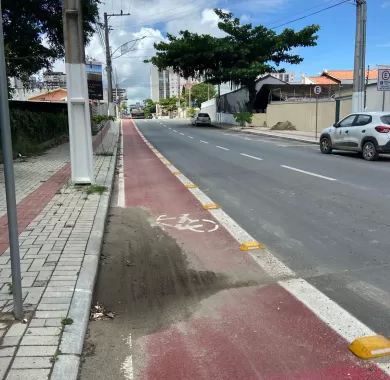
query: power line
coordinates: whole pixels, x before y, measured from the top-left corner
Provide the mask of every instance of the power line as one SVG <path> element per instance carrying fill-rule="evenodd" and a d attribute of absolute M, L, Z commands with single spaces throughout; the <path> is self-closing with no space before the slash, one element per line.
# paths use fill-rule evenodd
<path fill-rule="evenodd" d="M 322 0 L 318 4 L 309 8 L 303 9 L 293 14 L 290 14 L 290 17 L 294 17 L 299 16 L 315 9 L 317 9 L 323 6 L 324 5 L 324 1 Z M 281 18 L 279 18 L 275 20 L 272 21 L 265 26 L 268 28 L 273 27 L 273 25 L 277 25 L 277 24 L 285 22 L 285 17 Z M 334 1 L 336 0 L 332 0 Z"/>
<path fill-rule="evenodd" d="M 289 21 L 279 25 L 272 28 L 270 29 L 276 29 L 287 25 L 304 19 L 330 9 L 338 6 L 351 1 L 352 0 L 344 0 L 337 3 L 327 7 L 321 9 L 317 11 L 300 17 Z"/>

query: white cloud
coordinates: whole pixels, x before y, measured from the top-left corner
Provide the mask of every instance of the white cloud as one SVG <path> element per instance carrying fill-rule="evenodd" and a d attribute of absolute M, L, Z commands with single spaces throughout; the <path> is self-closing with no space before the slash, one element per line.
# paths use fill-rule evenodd
<path fill-rule="evenodd" d="M 103 12 L 114 13 L 120 13 L 122 4 L 124 13 L 131 13 L 131 16 L 115 17 L 110 17 L 109 22 L 112 29 L 110 33 L 110 44 L 113 50 L 126 42 L 144 36 L 148 36 L 136 44 L 137 50 L 130 52 L 124 56 L 113 61 L 117 73 L 119 86 L 127 89 L 129 102 L 140 101 L 150 96 L 150 85 L 149 81 L 150 69 L 150 64 L 146 64 L 142 61 L 154 55 L 153 43 L 165 39 L 161 31 L 176 34 L 181 30 L 189 30 L 193 32 L 222 36 L 223 32 L 218 29 L 218 18 L 212 9 L 218 7 L 226 9 L 232 7 L 245 10 L 245 15 L 241 15 L 242 22 L 249 22 L 249 15 L 254 9 L 257 13 L 267 13 L 276 11 L 286 4 L 287 0 L 198 0 L 190 2 L 186 0 L 135 0 L 131 1 L 114 0 L 100 3 L 100 15 L 103 20 Z M 96 33 L 85 50 L 87 55 L 105 63 L 105 52 Z M 54 70 L 64 70 L 64 63 L 59 61 L 54 64 Z"/>

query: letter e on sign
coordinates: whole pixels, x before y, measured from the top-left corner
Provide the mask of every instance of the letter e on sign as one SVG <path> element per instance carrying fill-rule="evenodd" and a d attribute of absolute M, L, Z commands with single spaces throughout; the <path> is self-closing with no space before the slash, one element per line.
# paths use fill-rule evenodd
<path fill-rule="evenodd" d="M 315 86 L 314 88 L 314 92 L 316 95 L 320 95 L 322 90 L 320 86 Z"/>

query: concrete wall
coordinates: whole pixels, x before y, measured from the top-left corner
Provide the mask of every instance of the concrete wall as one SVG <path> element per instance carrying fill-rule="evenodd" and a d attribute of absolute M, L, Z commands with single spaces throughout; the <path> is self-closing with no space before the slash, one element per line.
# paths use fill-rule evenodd
<path fill-rule="evenodd" d="M 270 104 L 267 109 L 267 126 L 271 127 L 278 122 L 285 121 L 290 121 L 295 126 L 297 130 L 304 131 L 315 131 L 316 117 L 316 107 L 315 102 L 304 102 L 300 103 L 294 102 L 281 102 Z M 336 102 L 332 100 L 327 101 L 319 101 L 318 106 L 318 131 L 331 125 L 335 122 L 336 106 Z M 342 99 L 340 106 L 340 119 L 351 113 L 352 103 L 352 99 Z"/>
<path fill-rule="evenodd" d="M 379 91 L 377 91 L 377 87 L 376 84 L 374 85 L 369 85 L 367 88 L 367 95 L 366 110 L 369 111 L 382 111 L 383 97 L 383 92 Z M 390 92 L 388 91 L 385 95 L 385 104 L 384 111 L 390 111 Z"/>
<path fill-rule="evenodd" d="M 216 102 L 216 98 L 213 98 L 201 104 L 201 108 L 199 112 L 206 113 L 208 113 L 210 117 L 212 122 L 216 122 L 217 121 Z"/>
<path fill-rule="evenodd" d="M 253 114 L 251 126 L 257 127 L 261 127 L 265 126 L 264 123 L 267 123 L 267 114 L 265 113 L 255 113 L 257 114 Z"/>

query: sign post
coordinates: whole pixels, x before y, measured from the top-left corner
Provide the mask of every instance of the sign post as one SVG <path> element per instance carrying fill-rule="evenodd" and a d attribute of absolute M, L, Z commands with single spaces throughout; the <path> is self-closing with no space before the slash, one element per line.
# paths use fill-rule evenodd
<path fill-rule="evenodd" d="M 314 93 L 316 96 L 316 113 L 315 120 L 316 118 L 315 127 L 315 140 L 317 140 L 318 130 L 318 95 L 320 95 L 322 90 L 320 86 L 315 86 L 314 89 Z"/>
<path fill-rule="evenodd" d="M 385 101 L 386 91 L 390 91 L 390 67 L 386 67 L 388 68 L 379 68 L 378 71 L 377 90 L 383 92 L 382 103 L 382 111 L 384 111 L 385 105 Z"/>
<path fill-rule="evenodd" d="M 23 320 L 23 305 L 21 275 L 19 247 L 18 233 L 17 214 L 14 176 L 12 147 L 9 110 L 7 81 L 3 35 L 2 19 L 0 18 L 0 110 L 0 121 L 1 139 L 3 156 L 7 211 L 11 267 L 12 281 L 12 291 L 14 306 L 14 315 L 17 320 Z M 0 0 L 0 17 L 1 15 L 1 2 Z"/>

